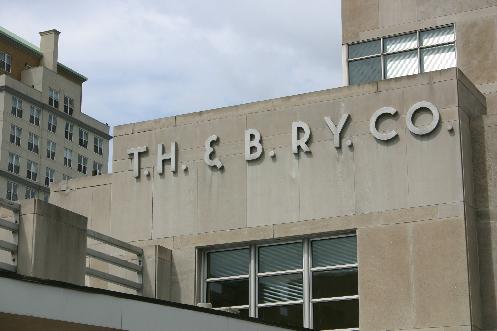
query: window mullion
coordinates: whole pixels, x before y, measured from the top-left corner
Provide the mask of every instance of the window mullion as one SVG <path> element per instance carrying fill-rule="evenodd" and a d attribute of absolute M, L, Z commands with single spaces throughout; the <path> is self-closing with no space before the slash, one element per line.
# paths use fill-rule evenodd
<path fill-rule="evenodd" d="M 256 251 L 256 246 L 251 244 L 250 249 L 250 256 L 249 279 L 249 316 L 256 318 L 257 316 L 257 274 Z"/>
<path fill-rule="evenodd" d="M 311 307 L 311 287 L 310 283 L 311 279 L 310 272 L 310 244 L 309 239 L 304 239 L 303 244 L 303 296 L 304 294 L 303 303 L 303 315 L 304 313 L 303 319 L 305 328 L 312 328 Z"/>

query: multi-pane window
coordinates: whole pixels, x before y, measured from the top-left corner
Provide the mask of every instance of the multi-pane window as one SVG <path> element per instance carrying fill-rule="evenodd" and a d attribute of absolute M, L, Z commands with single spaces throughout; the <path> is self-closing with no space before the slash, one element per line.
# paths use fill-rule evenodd
<path fill-rule="evenodd" d="M 22 99 L 19 98 L 15 96 L 12 96 L 12 103 L 11 114 L 19 118 L 22 118 L 23 113 L 22 106 Z"/>
<path fill-rule="evenodd" d="M 33 105 L 31 105 L 29 122 L 34 125 L 39 126 L 40 124 L 41 110 L 40 108 Z"/>
<path fill-rule="evenodd" d="M 48 159 L 54 160 L 55 158 L 56 147 L 56 143 L 50 140 L 47 140 L 47 148 L 46 155 Z"/>
<path fill-rule="evenodd" d="M 73 115 L 74 107 L 74 99 L 67 96 L 64 96 L 64 112 L 67 114 L 72 116 Z"/>
<path fill-rule="evenodd" d="M 73 133 L 74 125 L 71 123 L 66 121 L 65 126 L 65 139 L 72 141 L 73 139 Z"/>
<path fill-rule="evenodd" d="M 10 135 L 10 143 L 20 146 L 21 142 L 22 129 L 21 128 L 17 126 L 12 124 L 11 126 Z"/>
<path fill-rule="evenodd" d="M 87 148 L 88 144 L 88 131 L 85 130 L 81 128 L 79 130 L 79 145 L 85 148 Z"/>
<path fill-rule="evenodd" d="M 31 132 L 29 132 L 28 139 L 28 150 L 37 154 L 38 154 L 39 150 L 39 136 Z"/>
<path fill-rule="evenodd" d="M 239 310 L 241 315 L 256 317 L 263 320 L 290 325 L 298 328 L 303 327 L 318 329 L 359 329 L 359 306 L 356 239 L 355 235 L 343 235 L 331 238 L 307 239 L 284 243 L 257 245 L 241 248 L 204 252 L 203 297 L 205 301 L 211 303 L 214 309 L 230 308 Z"/>
<path fill-rule="evenodd" d="M 95 161 L 93 162 L 93 166 L 92 175 L 94 176 L 103 174 L 102 173 L 102 163 L 99 163 Z"/>
<path fill-rule="evenodd" d="M 9 152 L 8 167 L 8 171 L 17 174 L 19 174 L 20 168 L 20 158 L 18 154 L 12 153 Z"/>
<path fill-rule="evenodd" d="M 63 176 L 63 180 L 69 180 L 73 178 L 65 174 L 63 174 L 62 178 Z"/>
<path fill-rule="evenodd" d="M 96 136 L 94 136 L 94 152 L 100 155 L 103 155 L 103 138 Z"/>
<path fill-rule="evenodd" d="M 11 72 L 12 59 L 10 55 L 4 52 L 0 52 L 0 70 L 2 70 L 9 73 Z"/>
<path fill-rule="evenodd" d="M 449 68 L 456 66 L 455 34 L 453 25 L 438 28 L 420 31 L 353 44 L 348 46 L 348 66 L 349 84 L 357 84 L 384 79 L 410 75 Z"/>
<path fill-rule="evenodd" d="M 72 157 L 73 153 L 71 149 L 65 148 L 64 149 L 64 166 L 68 167 L 72 167 Z"/>
<path fill-rule="evenodd" d="M 36 198 L 37 194 L 37 192 L 34 188 L 27 186 L 26 188 L 25 195 L 25 199 L 31 199 Z"/>
<path fill-rule="evenodd" d="M 37 179 L 38 169 L 38 163 L 30 160 L 28 160 L 27 163 L 27 172 L 26 177 L 31 180 L 34 181 L 38 180 Z"/>
<path fill-rule="evenodd" d="M 48 167 L 46 169 L 45 186 L 49 186 L 54 180 L 55 174 L 55 170 Z"/>
<path fill-rule="evenodd" d="M 84 174 L 87 174 L 87 170 L 88 158 L 80 154 L 78 156 L 78 172 L 80 172 Z"/>
<path fill-rule="evenodd" d="M 16 201 L 18 200 L 17 191 L 17 183 L 9 181 L 8 180 L 7 185 L 6 199 L 12 201 Z"/>
<path fill-rule="evenodd" d="M 56 133 L 57 123 L 57 119 L 55 115 L 53 114 L 49 114 L 48 119 L 48 131 L 55 133 Z"/>
<path fill-rule="evenodd" d="M 59 105 L 59 91 L 49 88 L 49 105 L 53 107 L 58 109 Z"/>

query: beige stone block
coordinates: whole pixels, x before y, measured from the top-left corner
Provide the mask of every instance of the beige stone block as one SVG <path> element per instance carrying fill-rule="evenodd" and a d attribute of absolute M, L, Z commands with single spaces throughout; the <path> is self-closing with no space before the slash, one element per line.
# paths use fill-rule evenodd
<path fill-rule="evenodd" d="M 91 190 L 91 206 L 89 216 L 89 228 L 95 231 L 105 234 L 110 235 L 111 221 L 111 213 L 112 209 L 111 202 L 111 196 L 112 190 L 110 185 L 101 186 L 95 187 L 87 190 Z"/>
<path fill-rule="evenodd" d="M 267 226 L 251 227 L 231 230 L 219 231 L 181 236 L 174 237 L 174 249 L 182 249 L 190 247 L 194 247 L 194 248 L 211 246 L 233 244 L 238 244 L 247 242 L 267 240 L 273 238 L 273 225 Z"/>
<path fill-rule="evenodd" d="M 183 171 L 180 166 L 175 174 L 170 172 L 167 166 L 165 169 L 164 174 L 160 175 L 155 172 L 152 186 L 153 192 L 153 219 L 152 238 L 157 238 L 168 237 L 195 232 L 197 232 L 199 227 L 198 223 L 197 206 L 197 164 L 194 162 L 188 162 L 188 171 Z"/>
<path fill-rule="evenodd" d="M 495 312 L 497 308 L 497 254 L 494 253 L 497 251 L 497 224 L 495 220 L 491 222 L 482 222 L 478 224 L 478 253 L 480 262 L 479 266 L 480 274 L 481 290 L 482 328 L 488 330 L 497 328 L 497 316 Z"/>
<path fill-rule="evenodd" d="M 292 122 L 298 121 L 298 115 L 295 108 L 286 107 L 276 110 L 271 110 L 250 114 L 247 115 L 246 120 L 247 121 L 246 128 L 255 128 L 260 132 L 263 140 L 276 135 L 291 134 L 292 128 Z"/>
<path fill-rule="evenodd" d="M 466 20 L 459 22 L 456 26 L 457 44 L 458 66 L 468 77 L 474 84 L 483 84 L 497 81 L 497 70 L 482 70 L 482 68 L 497 68 L 497 59 L 494 55 L 497 51 L 497 38 L 496 38 L 497 24 L 494 16 L 484 17 L 483 16 L 476 20 Z M 472 2 L 458 1 L 458 3 L 470 3 Z M 479 52 L 473 52 L 476 48 Z"/>
<path fill-rule="evenodd" d="M 251 227 L 255 226 L 290 222 L 298 220 L 299 214 L 299 162 L 303 161 L 296 158 L 289 147 L 283 147 L 275 150 L 277 157 L 271 158 L 266 151 L 258 160 L 247 162 L 247 169 L 246 180 L 247 190 L 246 194 L 247 200 L 247 226 Z M 301 159 L 307 159 L 307 155 L 301 155 Z"/>
<path fill-rule="evenodd" d="M 415 299 L 412 289 L 412 282 L 413 272 L 410 259 L 412 242 L 408 224 L 362 229 L 357 230 L 358 256 L 359 269 L 360 323 L 361 327 L 366 325 L 368 330 L 391 330 L 413 328 L 414 318 L 412 310 L 412 304 Z"/>
<path fill-rule="evenodd" d="M 406 152 L 406 135 L 403 130 L 397 129 L 398 137 L 386 142 L 377 141 L 372 135 L 361 136 L 354 139 L 355 184 L 356 204 L 356 213 L 365 213 L 382 210 L 397 209 L 407 206 L 408 196 L 408 187 L 406 179 L 408 175 L 407 169 Z"/>
<path fill-rule="evenodd" d="M 113 237 L 124 241 L 141 240 L 150 239 L 152 232 L 152 196 L 151 183 L 153 174 L 149 177 L 141 176 L 135 179 L 129 172 L 113 174 L 112 191 L 112 196 L 111 233 Z"/>
<path fill-rule="evenodd" d="M 189 247 L 191 248 L 185 248 L 180 250 L 176 249 L 172 251 L 171 287 L 171 301 L 191 305 L 195 304 L 195 276 L 197 271 L 196 268 L 196 255 L 195 248 Z"/>
<path fill-rule="evenodd" d="M 354 213 L 356 201 L 355 197 L 354 180 L 355 175 L 354 154 L 353 149 L 348 147 L 344 143 L 342 149 L 336 149 L 333 145 L 332 140 L 327 142 L 321 142 L 312 144 L 312 152 L 309 157 L 303 157 L 299 160 L 298 169 L 299 176 L 300 206 L 300 220 L 304 220 L 345 215 Z"/>
<path fill-rule="evenodd" d="M 343 1 L 342 6 L 342 39 L 344 43 L 360 40 L 360 32 L 367 30 L 377 29 L 379 26 L 379 0 L 349 0 L 347 1 Z"/>
<path fill-rule="evenodd" d="M 435 131 L 425 136 L 418 136 L 406 131 L 407 176 L 408 188 L 408 206 L 417 206 L 430 204 L 449 203 L 463 200 L 463 185 L 462 177 L 460 140 L 459 135 L 460 133 L 456 125 L 453 133 L 447 131 L 443 124 L 439 124 Z"/>
<path fill-rule="evenodd" d="M 484 8 L 495 5 L 495 0 L 480 0 L 472 1 L 456 0 L 448 1 L 426 0 L 416 0 L 417 8 L 417 16 L 418 20 L 425 20 L 429 18 L 436 18 L 453 14 L 476 10 Z"/>
<path fill-rule="evenodd" d="M 245 227 L 247 223 L 246 216 L 246 207 L 247 195 L 246 176 L 247 168 L 246 161 L 240 156 L 225 157 L 221 160 L 225 166 L 220 170 L 214 167 L 209 167 L 202 161 L 198 162 L 196 166 L 198 170 L 198 204 L 199 232 L 205 232 L 220 230 L 233 229 Z"/>
<path fill-rule="evenodd" d="M 416 223 L 412 224 L 412 239 L 414 244 L 412 250 L 412 276 L 414 296 L 413 307 L 415 314 L 415 327 L 419 328 L 435 326 L 470 325 L 470 316 L 468 278 L 468 259 L 465 242 L 465 226 L 463 218 L 447 221 L 435 221 Z"/>
<path fill-rule="evenodd" d="M 92 189 L 78 189 L 76 190 L 62 191 L 51 193 L 49 200 L 50 203 L 72 211 L 87 217 L 90 217 L 92 208 Z M 26 200 L 29 201 L 34 201 L 32 200 Z"/>
<path fill-rule="evenodd" d="M 415 21 L 417 17 L 416 14 L 416 0 L 379 0 L 379 27 L 390 26 L 397 26 L 403 23 L 408 22 Z"/>

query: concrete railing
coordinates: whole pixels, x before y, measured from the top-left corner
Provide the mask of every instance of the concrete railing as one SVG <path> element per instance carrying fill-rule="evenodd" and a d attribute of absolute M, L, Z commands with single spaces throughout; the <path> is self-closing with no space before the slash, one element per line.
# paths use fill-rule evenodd
<path fill-rule="evenodd" d="M 137 291 L 141 295 L 143 288 L 143 249 L 132 245 L 123 241 L 118 240 L 109 236 L 87 229 L 87 235 L 88 239 L 92 239 L 97 241 L 117 248 L 132 254 L 136 255 L 136 259 L 137 263 L 133 263 L 123 259 L 101 252 L 91 248 L 87 248 L 87 257 L 93 258 L 112 265 L 138 273 L 137 274 L 138 278 L 138 282 L 137 282 L 89 267 L 86 268 L 86 276 L 93 277 Z"/>
<path fill-rule="evenodd" d="M 12 216 L 10 220 L 4 218 L 0 218 L 0 230 L 5 231 L 11 232 L 12 236 L 12 240 L 10 241 L 0 240 L 0 250 L 8 252 L 11 254 L 11 259 L 12 263 L 6 263 L 0 261 L 0 269 L 16 272 L 17 270 L 17 259 L 18 243 L 19 221 L 19 216 L 20 208 L 19 204 L 15 203 L 9 201 L 4 199 L 0 199 L 0 208 L 8 210 L 12 212 Z"/>

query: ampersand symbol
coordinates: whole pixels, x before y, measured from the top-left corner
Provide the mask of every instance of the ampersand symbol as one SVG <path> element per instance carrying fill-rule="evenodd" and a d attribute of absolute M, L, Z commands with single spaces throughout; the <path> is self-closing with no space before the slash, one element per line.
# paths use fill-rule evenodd
<path fill-rule="evenodd" d="M 220 170 L 223 166 L 222 162 L 216 157 L 215 159 L 211 159 L 211 155 L 216 152 L 215 151 L 214 149 L 211 145 L 212 143 L 217 141 L 218 140 L 218 136 L 216 135 L 212 135 L 206 140 L 205 145 L 205 149 L 204 160 L 207 165 L 211 167 L 216 166 Z"/>

